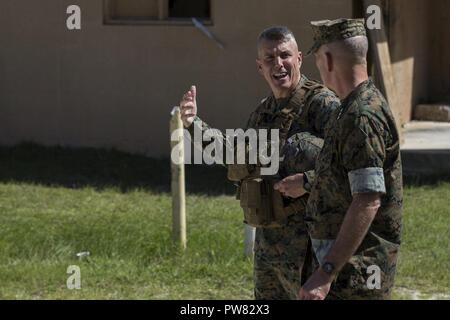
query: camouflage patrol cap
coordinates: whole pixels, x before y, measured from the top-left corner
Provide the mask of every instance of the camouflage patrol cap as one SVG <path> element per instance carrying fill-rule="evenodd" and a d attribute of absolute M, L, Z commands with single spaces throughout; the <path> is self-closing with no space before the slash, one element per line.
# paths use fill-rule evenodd
<path fill-rule="evenodd" d="M 293 135 L 287 140 L 281 151 L 281 154 L 284 158 L 280 168 L 285 175 L 289 175 L 301 172 L 304 172 L 315 169 L 315 163 L 323 145 L 323 139 L 317 137 L 308 132 L 301 132 Z"/>
<path fill-rule="evenodd" d="M 343 18 L 335 20 L 331 20 L 312 21 L 311 26 L 313 31 L 314 41 L 313 47 L 308 51 L 307 56 L 319 49 L 321 45 L 328 43 L 353 37 L 358 36 L 366 36 L 366 32 L 364 23 L 364 19 L 348 19 Z"/>

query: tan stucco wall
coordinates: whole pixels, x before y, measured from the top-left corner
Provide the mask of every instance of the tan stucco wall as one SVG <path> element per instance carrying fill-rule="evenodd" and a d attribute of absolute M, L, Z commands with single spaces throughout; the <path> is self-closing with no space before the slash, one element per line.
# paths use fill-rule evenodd
<path fill-rule="evenodd" d="M 352 0 L 213 0 L 213 26 L 208 28 L 225 44 L 225 50 L 220 49 L 193 26 L 148 25 L 144 26 L 117 26 L 103 25 L 102 0 L 1 0 L 0 5 L 0 144 L 9 145 L 24 141 L 32 141 L 48 145 L 112 147 L 131 152 L 141 152 L 154 156 L 168 155 L 169 147 L 168 134 L 169 112 L 172 106 L 177 104 L 182 93 L 191 84 L 197 84 L 199 101 L 199 115 L 212 125 L 222 129 L 242 126 L 251 111 L 269 90 L 255 69 L 255 38 L 262 29 L 270 25 L 285 24 L 294 31 L 304 52 L 310 46 L 312 39 L 308 21 L 326 18 L 350 17 L 352 12 Z M 78 4 L 82 10 L 82 31 L 69 31 L 66 27 L 66 7 L 71 4 Z M 311 58 L 305 60 L 303 71 L 315 78 L 319 77 Z"/>
<path fill-rule="evenodd" d="M 404 124 L 412 119 L 414 107 L 419 103 L 440 102 L 450 102 L 450 62 L 448 58 L 450 54 L 450 30 L 448 26 L 449 20 L 450 2 L 446 0 L 425 1 L 421 0 L 390 0 L 389 5 L 389 41 L 391 57 L 397 92 L 400 103 L 401 120 Z"/>
<path fill-rule="evenodd" d="M 429 31 L 429 17 L 428 10 L 429 6 L 428 2 L 421 0 L 398 0 L 396 1 L 389 1 L 389 15 L 390 19 L 389 24 L 389 41 L 391 57 L 401 117 L 401 123 L 403 124 L 411 120 L 412 114 L 412 107 L 417 104 L 419 100 L 425 98 L 427 93 L 427 74 L 429 67 L 426 63 L 428 59 L 428 52 L 427 47 L 429 43 L 428 35 Z"/>

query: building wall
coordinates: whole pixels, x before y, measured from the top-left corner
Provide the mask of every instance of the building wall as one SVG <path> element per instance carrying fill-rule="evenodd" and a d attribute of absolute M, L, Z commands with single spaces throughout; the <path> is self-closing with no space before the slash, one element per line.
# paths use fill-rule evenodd
<path fill-rule="evenodd" d="M 431 54 L 431 65 L 427 90 L 429 94 L 428 100 L 433 103 L 440 103 L 444 102 L 450 105 L 450 26 L 450 18 L 449 14 L 450 10 L 450 1 L 444 0 L 435 0 L 432 7 L 430 8 L 429 17 L 431 21 L 430 28 L 430 41 L 427 47 Z"/>
<path fill-rule="evenodd" d="M 192 84 L 196 84 L 198 91 L 199 115 L 215 127 L 222 129 L 242 126 L 252 110 L 269 89 L 257 73 L 255 65 L 255 39 L 261 30 L 271 25 L 283 24 L 291 28 L 297 36 L 301 49 L 306 52 L 312 42 L 309 21 L 327 18 L 350 17 L 352 13 L 352 0 L 213 0 L 213 26 L 207 27 L 226 45 L 223 51 L 193 26 L 147 25 L 103 25 L 103 4 L 101 0 L 1 0 L 0 8 L 0 145 L 10 145 L 25 141 L 32 141 L 48 145 L 114 147 L 124 151 L 144 153 L 153 156 L 167 156 L 169 151 L 168 125 L 171 106 L 177 105 L 182 94 Z M 82 31 L 69 31 L 66 27 L 66 8 L 73 3 L 82 8 Z M 304 60 L 303 72 L 315 78 L 319 78 L 311 57 Z"/>
<path fill-rule="evenodd" d="M 427 47 L 429 43 L 429 17 L 428 10 L 430 6 L 428 2 L 421 0 L 391 0 L 389 3 L 389 43 L 391 58 L 400 110 L 401 122 L 403 124 L 410 121 L 412 117 L 412 109 L 420 100 L 425 99 L 427 95 L 428 59 L 428 52 Z"/>
<path fill-rule="evenodd" d="M 415 106 L 421 103 L 450 102 L 450 62 L 448 58 L 450 54 L 450 29 L 448 25 L 450 21 L 448 14 L 450 10 L 450 2 L 445 0 L 426 1 L 420 0 L 389 0 L 389 44 L 397 92 L 400 102 L 401 122 L 405 123 L 413 119 L 413 111 Z"/>

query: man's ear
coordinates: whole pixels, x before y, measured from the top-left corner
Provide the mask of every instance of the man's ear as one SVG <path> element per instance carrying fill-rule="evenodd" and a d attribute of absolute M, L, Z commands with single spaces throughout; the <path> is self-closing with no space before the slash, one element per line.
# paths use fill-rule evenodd
<path fill-rule="evenodd" d="M 259 73 L 262 75 L 263 75 L 262 68 L 262 64 L 260 60 L 258 59 L 256 59 L 257 68 Z"/>
<path fill-rule="evenodd" d="M 300 67 L 302 66 L 303 56 L 302 52 L 300 50 L 298 54 L 299 67 Z"/>
<path fill-rule="evenodd" d="M 327 71 L 329 72 L 333 71 L 334 67 L 334 63 L 333 58 L 330 52 L 325 52 L 327 67 Z"/>

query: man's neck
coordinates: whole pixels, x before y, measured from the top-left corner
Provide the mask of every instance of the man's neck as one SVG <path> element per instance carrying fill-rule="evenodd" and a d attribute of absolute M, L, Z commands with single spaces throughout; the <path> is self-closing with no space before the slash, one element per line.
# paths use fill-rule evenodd
<path fill-rule="evenodd" d="M 278 101 L 278 99 L 289 98 L 296 89 L 300 82 L 302 77 L 301 73 L 299 76 L 299 79 L 296 81 L 295 82 L 292 87 L 287 90 L 281 92 L 277 92 L 274 90 L 272 90 L 274 96 Z"/>
<path fill-rule="evenodd" d="M 367 70 L 365 66 L 354 66 L 349 74 L 341 73 L 338 80 L 338 85 L 336 91 L 340 99 L 343 100 L 363 82 L 368 80 Z"/>

